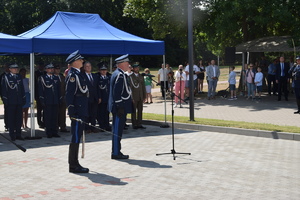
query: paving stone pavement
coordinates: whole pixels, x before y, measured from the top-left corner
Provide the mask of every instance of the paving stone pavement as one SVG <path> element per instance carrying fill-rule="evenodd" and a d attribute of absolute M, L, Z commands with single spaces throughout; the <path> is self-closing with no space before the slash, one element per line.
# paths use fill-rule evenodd
<path fill-rule="evenodd" d="M 246 100 L 246 98 L 238 96 L 238 99 L 230 101 L 224 98 L 218 97 L 214 100 L 206 100 L 206 94 L 202 94 L 196 96 L 194 107 L 194 118 L 200 118 L 215 119 L 236 121 L 238 123 L 239 121 L 259 123 L 266 123 L 285 126 L 295 126 L 300 127 L 300 123 L 299 122 L 300 118 L 300 114 L 293 114 L 297 109 L 296 103 L 294 96 L 290 94 L 289 101 L 281 100 L 283 101 L 277 101 L 277 96 L 262 96 L 261 101 Z M 155 96 L 153 104 L 144 104 L 143 112 L 148 113 L 165 114 L 165 105 L 164 100 L 162 100 L 160 96 Z M 189 104 L 182 103 L 183 108 L 174 108 L 174 116 L 190 116 Z M 171 115 L 172 111 L 171 100 L 169 97 L 166 102 L 166 114 Z M 159 89 L 155 89 L 156 93 Z"/>
<path fill-rule="evenodd" d="M 134 130 L 130 127 L 125 133 L 122 142 L 123 153 L 131 155 L 129 160 L 110 160 L 111 144 L 111 135 L 107 133 L 93 133 L 86 136 L 87 140 L 85 158 L 80 160 L 81 164 L 91 170 L 89 174 L 73 174 L 68 172 L 67 156 L 70 133 L 61 133 L 62 138 L 45 138 L 45 133 L 39 130 L 35 132 L 37 136 L 44 136 L 39 140 L 16 141 L 27 149 L 27 153 L 23 153 L 1 137 L 0 138 L 0 164 L 1 179 L 0 184 L 0 200 L 41 199 L 49 200 L 72 199 L 163 199 L 206 199 L 261 199 L 296 200 L 300 199 L 300 141 L 280 140 L 212 132 L 175 129 L 175 148 L 177 152 L 191 153 L 191 155 L 176 154 L 176 161 L 171 154 L 156 156 L 157 153 L 171 153 L 172 145 L 171 128 L 160 128 L 156 126 L 147 126 L 146 130 Z M 0 124 L 3 128 L 3 120 L 0 120 Z M 24 137 L 30 133 L 23 133 Z"/>

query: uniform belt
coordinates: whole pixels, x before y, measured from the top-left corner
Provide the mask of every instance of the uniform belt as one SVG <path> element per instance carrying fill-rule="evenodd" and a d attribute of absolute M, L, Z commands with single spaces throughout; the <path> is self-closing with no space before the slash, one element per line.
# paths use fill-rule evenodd
<path fill-rule="evenodd" d="M 76 94 L 75 96 L 79 97 L 84 96 L 85 96 L 86 98 L 87 94 Z"/>

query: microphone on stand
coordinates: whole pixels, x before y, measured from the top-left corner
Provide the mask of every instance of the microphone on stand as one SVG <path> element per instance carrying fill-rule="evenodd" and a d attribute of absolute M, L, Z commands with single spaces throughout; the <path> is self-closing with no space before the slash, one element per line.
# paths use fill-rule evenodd
<path fill-rule="evenodd" d="M 146 73 L 141 73 L 142 76 L 155 77 L 154 75 L 144 74 Z"/>

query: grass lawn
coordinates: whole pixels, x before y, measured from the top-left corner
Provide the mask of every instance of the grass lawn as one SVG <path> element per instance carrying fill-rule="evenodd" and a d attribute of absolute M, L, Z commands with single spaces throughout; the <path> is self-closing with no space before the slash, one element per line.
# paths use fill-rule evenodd
<path fill-rule="evenodd" d="M 262 130 L 270 131 L 283 132 L 296 133 L 300 133 L 300 127 L 290 126 L 281 126 L 272 124 L 262 123 L 257 123 L 245 122 L 235 121 L 223 120 L 213 119 L 199 118 L 195 118 L 195 121 L 189 121 L 189 117 L 178 116 L 174 116 L 174 122 L 183 123 L 193 124 L 210 125 L 215 126 L 230 127 L 247 129 Z M 143 113 L 143 119 L 160 121 L 164 122 L 165 118 L 165 115 L 161 114 Z M 172 121 L 171 115 L 167 115 L 167 121 L 170 122 Z M 129 115 L 128 118 L 130 118 Z"/>

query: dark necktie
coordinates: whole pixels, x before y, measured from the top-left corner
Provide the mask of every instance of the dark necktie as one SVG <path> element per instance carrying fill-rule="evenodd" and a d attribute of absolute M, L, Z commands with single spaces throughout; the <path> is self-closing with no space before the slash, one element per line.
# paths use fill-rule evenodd
<path fill-rule="evenodd" d="M 89 74 L 89 78 L 92 85 L 93 85 L 93 79 L 91 74 Z"/>
<path fill-rule="evenodd" d="M 284 76 L 284 65 L 285 64 L 281 63 L 281 76 Z"/>

